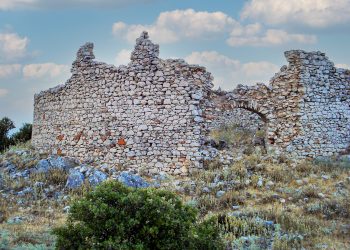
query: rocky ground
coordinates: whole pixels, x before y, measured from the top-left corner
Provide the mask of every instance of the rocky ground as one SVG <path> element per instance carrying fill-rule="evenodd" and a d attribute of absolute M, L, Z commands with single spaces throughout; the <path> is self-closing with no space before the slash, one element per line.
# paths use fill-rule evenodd
<path fill-rule="evenodd" d="M 129 186 L 162 188 L 174 191 L 180 195 L 184 201 L 198 208 L 203 218 L 217 213 L 220 228 L 227 243 L 227 249 L 350 249 L 350 163 L 348 158 L 297 161 L 281 156 L 263 154 L 264 150 L 250 144 L 252 137 L 250 132 L 234 128 L 226 128 L 213 132 L 212 136 L 215 141 L 224 141 L 216 152 L 217 156 L 214 160 L 205 162 L 205 170 L 193 172 L 187 177 L 173 177 L 163 173 L 149 175 L 145 172 L 135 173 L 125 171 L 122 167 L 92 162 L 82 163 L 75 159 L 67 157 L 40 155 L 27 145 L 11 149 L 0 156 L 0 249 L 54 249 L 55 238 L 50 234 L 51 229 L 65 221 L 71 200 L 77 198 L 101 182 L 112 178 Z"/>

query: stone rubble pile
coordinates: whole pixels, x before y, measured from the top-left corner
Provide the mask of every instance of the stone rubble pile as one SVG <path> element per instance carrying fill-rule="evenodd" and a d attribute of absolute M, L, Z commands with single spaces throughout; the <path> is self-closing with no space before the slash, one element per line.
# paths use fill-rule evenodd
<path fill-rule="evenodd" d="M 122 171 L 106 164 L 101 165 L 95 162 L 91 164 L 82 163 L 78 159 L 70 157 L 52 156 L 41 159 L 34 155 L 30 151 L 24 150 L 18 150 L 10 152 L 10 156 L 6 155 L 0 157 L 0 191 L 6 195 L 11 194 L 20 197 L 24 197 L 28 195 L 32 195 L 42 189 L 41 195 L 45 198 L 49 198 L 54 192 L 54 198 L 64 195 L 70 191 L 81 187 L 87 185 L 94 187 L 107 180 L 116 180 L 130 187 L 140 187 L 159 186 L 158 181 L 155 180 L 150 183 L 146 182 L 143 178 L 133 172 L 126 171 Z M 32 159 L 36 157 L 37 163 L 33 165 L 25 165 L 28 158 Z M 12 188 L 12 184 L 19 186 L 24 186 L 21 188 Z M 51 181 L 55 177 L 57 181 Z"/>

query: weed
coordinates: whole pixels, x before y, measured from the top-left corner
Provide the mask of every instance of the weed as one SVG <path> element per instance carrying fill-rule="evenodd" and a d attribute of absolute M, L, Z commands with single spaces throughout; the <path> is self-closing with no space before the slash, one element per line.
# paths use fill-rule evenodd
<path fill-rule="evenodd" d="M 336 199 L 326 200 L 316 203 L 305 206 L 305 212 L 309 214 L 317 214 L 322 215 L 327 219 L 346 218 L 344 219 L 350 218 L 350 198 L 346 197 L 348 198 L 342 199 Z"/>
<path fill-rule="evenodd" d="M 277 182 L 288 183 L 292 180 L 293 180 L 291 171 L 286 167 L 283 165 L 279 165 L 275 164 L 273 165 L 269 165 L 267 169 L 266 170 L 265 174 L 270 177 L 273 182 Z"/>
<path fill-rule="evenodd" d="M 203 168 L 204 170 L 208 170 L 210 171 L 220 169 L 222 168 L 222 163 L 218 160 L 220 159 L 216 158 L 213 160 L 204 161 Z"/>
<path fill-rule="evenodd" d="M 270 220 L 272 220 L 281 225 L 282 230 L 289 232 L 295 232 L 300 234 L 311 235 L 315 236 L 320 232 L 321 226 L 317 218 L 312 217 L 308 216 L 301 216 L 298 214 L 292 212 L 288 212 L 284 209 L 279 207 L 274 207 L 271 209 L 263 212 L 264 216 Z"/>
<path fill-rule="evenodd" d="M 34 182 L 42 182 L 48 185 L 57 185 L 61 186 L 65 184 L 67 180 L 68 176 L 68 172 L 62 169 L 52 168 L 54 169 L 49 169 L 47 173 L 35 173 L 30 176 L 31 180 Z"/>
<path fill-rule="evenodd" d="M 228 233 L 232 235 L 236 238 L 239 238 L 243 236 L 257 235 L 262 236 L 266 236 L 271 234 L 272 230 L 267 227 L 266 226 L 263 221 L 258 217 L 247 217 L 243 218 L 232 216 L 228 216 L 224 214 L 218 216 L 218 224 L 221 231 L 227 234 Z"/>

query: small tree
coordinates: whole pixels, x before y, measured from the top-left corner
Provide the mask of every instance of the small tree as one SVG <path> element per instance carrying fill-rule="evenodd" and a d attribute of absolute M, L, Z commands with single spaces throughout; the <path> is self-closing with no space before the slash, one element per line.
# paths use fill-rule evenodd
<path fill-rule="evenodd" d="M 81 199 L 73 203 L 66 225 L 55 229 L 54 233 L 57 237 L 56 249 L 122 249 L 126 250 L 143 249 L 223 249 L 223 245 L 214 220 L 209 220 L 202 223 L 197 223 L 197 210 L 187 205 L 184 205 L 176 195 L 168 191 L 151 189 L 137 189 L 127 187 L 116 181 L 110 181 L 104 183 Z"/>
<path fill-rule="evenodd" d="M 21 128 L 20 128 L 18 132 L 14 133 L 11 138 L 14 143 L 20 143 L 25 142 L 31 139 L 32 133 L 32 124 L 26 123 L 24 124 L 23 124 Z"/>
<path fill-rule="evenodd" d="M 9 147 L 12 143 L 11 139 L 8 137 L 8 133 L 11 129 L 15 128 L 14 122 L 7 117 L 5 117 L 0 120 L 0 152 L 4 150 Z"/>

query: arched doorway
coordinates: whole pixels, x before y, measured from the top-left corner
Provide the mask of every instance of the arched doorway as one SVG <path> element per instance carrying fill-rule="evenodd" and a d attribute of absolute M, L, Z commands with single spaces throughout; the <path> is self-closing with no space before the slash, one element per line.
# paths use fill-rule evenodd
<path fill-rule="evenodd" d="M 228 100 L 225 98 L 216 98 L 214 101 L 215 108 L 217 112 L 215 116 L 216 120 L 209 135 L 211 139 L 215 140 L 219 145 L 223 140 L 230 150 L 235 150 L 240 149 L 248 154 L 254 153 L 256 146 L 265 153 L 267 151 L 266 144 L 266 135 L 268 120 L 267 115 L 269 114 L 263 109 L 261 109 L 259 104 L 255 101 L 239 100 Z"/>

